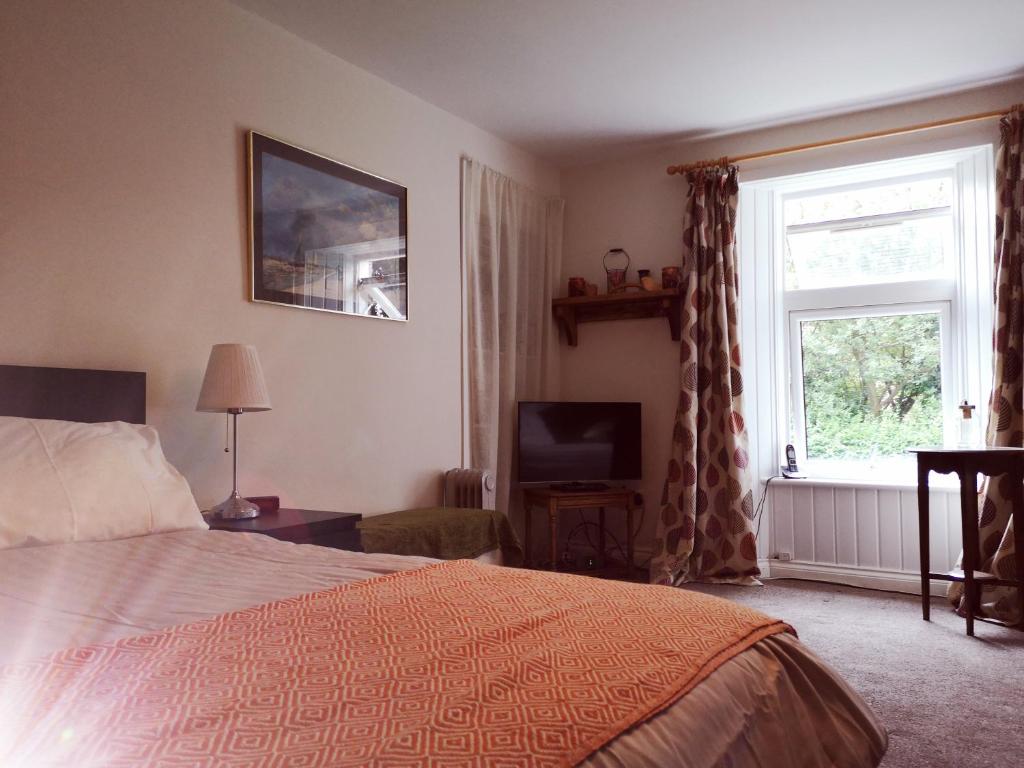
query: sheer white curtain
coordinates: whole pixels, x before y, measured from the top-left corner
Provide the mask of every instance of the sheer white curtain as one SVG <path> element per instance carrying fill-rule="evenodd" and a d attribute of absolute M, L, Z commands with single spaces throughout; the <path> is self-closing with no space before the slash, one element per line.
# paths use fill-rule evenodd
<path fill-rule="evenodd" d="M 494 470 L 497 480 L 496 507 L 508 512 L 511 481 L 513 473 L 516 401 L 555 397 L 558 380 L 557 330 L 552 319 L 551 303 L 560 274 L 564 200 L 547 198 L 470 158 L 462 158 L 462 234 L 465 292 L 465 411 L 469 466 Z"/>

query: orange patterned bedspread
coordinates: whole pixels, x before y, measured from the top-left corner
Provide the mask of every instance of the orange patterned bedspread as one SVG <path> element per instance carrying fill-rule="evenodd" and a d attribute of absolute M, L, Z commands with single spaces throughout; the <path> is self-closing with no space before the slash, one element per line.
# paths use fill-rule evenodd
<path fill-rule="evenodd" d="M 106 644 L 71 649 L 28 663 L 0 669 L 0 765 L 135 765 L 474 766 L 562 766 L 575 764 L 625 730 L 671 704 L 727 660 L 764 637 L 790 629 L 786 625 L 743 606 L 688 591 L 454 561 L 346 585 Z"/>

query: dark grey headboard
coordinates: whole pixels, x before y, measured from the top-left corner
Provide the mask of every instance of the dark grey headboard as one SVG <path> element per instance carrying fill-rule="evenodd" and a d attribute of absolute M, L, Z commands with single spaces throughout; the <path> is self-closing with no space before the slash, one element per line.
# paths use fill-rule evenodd
<path fill-rule="evenodd" d="M 146 420 L 146 374 L 142 372 L 115 371 L 0 365 L 0 416 L 14 416 L 84 422 L 122 421 L 143 424 Z"/>

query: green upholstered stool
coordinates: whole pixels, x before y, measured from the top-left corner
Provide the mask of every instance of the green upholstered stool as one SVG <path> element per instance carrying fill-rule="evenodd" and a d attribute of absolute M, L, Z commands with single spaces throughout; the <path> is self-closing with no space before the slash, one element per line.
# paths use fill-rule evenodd
<path fill-rule="evenodd" d="M 496 549 L 500 549 L 503 565 L 517 566 L 522 564 L 523 550 L 506 516 L 494 510 L 448 507 L 431 507 L 406 510 L 366 517 L 359 523 L 364 551 L 368 553 L 384 553 L 431 557 L 441 559 L 471 559 Z"/>

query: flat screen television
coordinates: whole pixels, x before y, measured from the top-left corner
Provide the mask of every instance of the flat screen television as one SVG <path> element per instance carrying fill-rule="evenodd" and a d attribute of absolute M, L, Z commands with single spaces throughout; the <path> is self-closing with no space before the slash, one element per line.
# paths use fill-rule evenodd
<path fill-rule="evenodd" d="M 635 480 L 641 478 L 641 404 L 636 402 L 547 402 L 523 401 L 518 403 L 518 480 L 523 483 L 591 483 L 613 480 Z"/>

